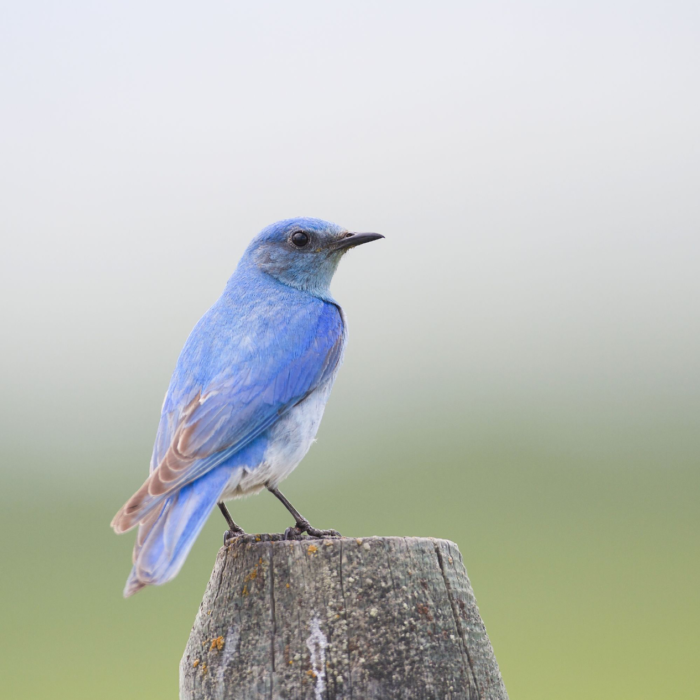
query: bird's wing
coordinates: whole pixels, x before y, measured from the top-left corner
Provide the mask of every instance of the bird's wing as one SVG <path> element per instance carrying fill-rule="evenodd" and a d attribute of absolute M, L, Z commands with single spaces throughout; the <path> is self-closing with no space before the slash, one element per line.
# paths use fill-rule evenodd
<path fill-rule="evenodd" d="M 273 333 L 265 334 L 262 347 L 255 342 L 254 352 L 250 353 L 251 340 L 246 343 L 247 351 L 236 349 L 225 358 L 226 366 L 206 382 L 192 378 L 192 373 L 175 373 L 164 406 L 154 450 L 153 467 L 149 478 L 114 518 L 112 525 L 119 533 L 128 530 L 146 517 L 165 497 L 208 472 L 251 442 L 332 375 L 341 357 L 344 340 L 343 322 L 340 310 L 333 304 L 322 302 L 300 310 L 287 318 L 275 328 Z M 173 396 L 179 397 L 179 404 L 173 405 Z"/>

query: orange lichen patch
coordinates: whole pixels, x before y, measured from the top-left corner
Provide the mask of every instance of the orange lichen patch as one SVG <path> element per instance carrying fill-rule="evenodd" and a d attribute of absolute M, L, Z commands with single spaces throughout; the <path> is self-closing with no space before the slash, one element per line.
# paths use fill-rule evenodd
<path fill-rule="evenodd" d="M 201 671 L 202 675 L 206 675 L 208 668 L 206 663 L 202 663 L 201 667 Z"/>
<path fill-rule="evenodd" d="M 200 661 L 199 659 L 195 659 L 193 663 L 193 667 L 195 668 L 199 665 Z"/>
<path fill-rule="evenodd" d="M 288 582 L 286 585 L 286 588 L 290 588 L 290 584 Z"/>
<path fill-rule="evenodd" d="M 241 594 L 243 596 L 247 596 L 248 594 L 248 589 L 247 584 L 245 584 Z"/>
<path fill-rule="evenodd" d="M 306 672 L 308 676 L 315 678 L 316 678 L 316 674 L 313 670 L 309 670 Z"/>
<path fill-rule="evenodd" d="M 362 539 L 358 538 L 356 540 L 357 545 L 361 545 L 362 543 Z"/>
<path fill-rule="evenodd" d="M 260 542 L 261 540 L 260 536 L 258 535 L 256 535 L 255 540 L 256 542 Z"/>
<path fill-rule="evenodd" d="M 293 665 L 293 660 L 289 660 L 289 665 Z"/>
<path fill-rule="evenodd" d="M 262 565 L 263 561 L 262 557 L 260 557 L 259 561 L 259 565 Z"/>
<path fill-rule="evenodd" d="M 223 635 L 213 639 L 211 643 L 210 650 L 216 650 L 221 651 L 224 646 L 224 639 Z"/>
<path fill-rule="evenodd" d="M 313 554 L 317 552 L 318 550 L 317 546 L 313 544 L 310 544 L 307 550 L 309 554 Z"/>

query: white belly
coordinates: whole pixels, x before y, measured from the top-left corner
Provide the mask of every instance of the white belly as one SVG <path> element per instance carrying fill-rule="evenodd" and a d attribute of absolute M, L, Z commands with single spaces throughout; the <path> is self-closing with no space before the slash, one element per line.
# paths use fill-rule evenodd
<path fill-rule="evenodd" d="M 315 439 L 333 382 L 333 378 L 317 389 L 302 402 L 294 407 L 267 431 L 268 444 L 261 463 L 255 466 L 243 467 L 235 472 L 225 490 L 222 499 L 229 499 L 257 493 L 268 484 L 276 486 L 293 471 L 307 453 Z"/>

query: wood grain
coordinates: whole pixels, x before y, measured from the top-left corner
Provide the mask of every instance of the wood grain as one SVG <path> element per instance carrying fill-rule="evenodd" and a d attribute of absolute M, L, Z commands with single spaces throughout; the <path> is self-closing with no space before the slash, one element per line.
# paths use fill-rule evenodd
<path fill-rule="evenodd" d="M 221 549 L 179 668 L 181 700 L 242 700 L 264 698 L 275 700 L 389 700 L 395 698 L 405 700 L 507 700 L 507 694 L 457 545 L 445 540 L 401 537 L 283 541 L 257 541 L 249 536 Z"/>

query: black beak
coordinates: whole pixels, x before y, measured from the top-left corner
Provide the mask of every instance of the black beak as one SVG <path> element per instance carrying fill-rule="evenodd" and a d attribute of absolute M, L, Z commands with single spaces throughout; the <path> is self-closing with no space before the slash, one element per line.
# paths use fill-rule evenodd
<path fill-rule="evenodd" d="M 384 238 L 383 234 L 373 233 L 346 233 L 343 238 L 334 244 L 334 250 L 340 250 L 347 249 L 376 240 Z"/>

